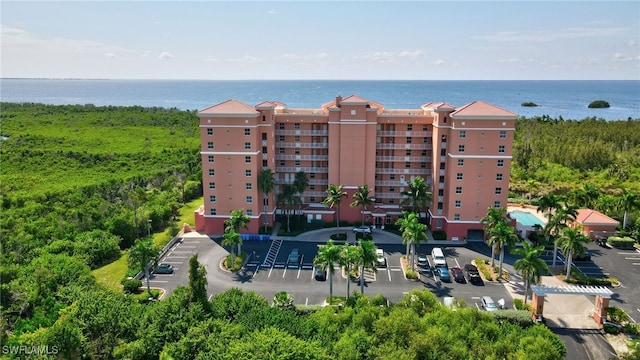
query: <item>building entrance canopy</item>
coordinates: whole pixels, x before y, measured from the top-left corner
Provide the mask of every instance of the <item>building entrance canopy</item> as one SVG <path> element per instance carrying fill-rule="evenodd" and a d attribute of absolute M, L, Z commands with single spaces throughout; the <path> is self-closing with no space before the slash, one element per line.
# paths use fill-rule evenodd
<path fill-rule="evenodd" d="M 603 286 L 580 286 L 576 285 L 558 286 L 532 285 L 531 288 L 534 293 L 539 296 L 543 296 L 549 294 L 562 294 L 585 295 L 599 295 L 604 298 L 609 298 L 614 294 L 611 290 Z"/>

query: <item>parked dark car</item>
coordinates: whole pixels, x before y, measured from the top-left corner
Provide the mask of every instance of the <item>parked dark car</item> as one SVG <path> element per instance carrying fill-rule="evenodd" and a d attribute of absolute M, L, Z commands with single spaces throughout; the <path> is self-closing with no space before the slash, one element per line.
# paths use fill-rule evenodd
<path fill-rule="evenodd" d="M 173 272 L 173 267 L 171 264 L 161 263 L 157 265 L 153 271 L 154 274 L 172 274 Z"/>
<path fill-rule="evenodd" d="M 467 280 L 471 283 L 477 283 L 481 282 L 481 278 L 478 270 L 477 267 L 471 264 L 465 264 L 463 268 L 464 274 Z"/>
<path fill-rule="evenodd" d="M 419 254 L 417 260 L 417 265 L 420 267 L 428 267 L 428 265 L 427 256 L 423 254 Z"/>
<path fill-rule="evenodd" d="M 461 269 L 458 267 L 452 267 L 450 270 L 451 274 L 456 282 L 462 283 L 466 282 L 462 269 Z"/>
<path fill-rule="evenodd" d="M 315 270 L 314 276 L 315 280 L 320 281 L 325 281 L 327 273 L 325 269 L 320 267 L 317 267 Z"/>
<path fill-rule="evenodd" d="M 584 255 L 580 256 L 582 255 L 577 254 L 573 255 L 573 261 L 590 261 L 591 259 L 591 255 L 589 251 L 585 249 Z"/>

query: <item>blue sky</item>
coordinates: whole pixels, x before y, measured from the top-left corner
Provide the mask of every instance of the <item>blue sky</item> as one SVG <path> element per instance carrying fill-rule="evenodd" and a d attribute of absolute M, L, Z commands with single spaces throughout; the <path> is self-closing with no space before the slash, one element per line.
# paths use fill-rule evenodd
<path fill-rule="evenodd" d="M 178 2 L 168 1 L 70 1 L 4 1 L 0 3 L 1 23 L 1 55 L 0 76 L 7 77 L 145 79 L 348 79 L 490 80 L 605 79 L 640 80 L 640 1 L 410 1 L 325 1 L 233 2 L 211 1 Z"/>

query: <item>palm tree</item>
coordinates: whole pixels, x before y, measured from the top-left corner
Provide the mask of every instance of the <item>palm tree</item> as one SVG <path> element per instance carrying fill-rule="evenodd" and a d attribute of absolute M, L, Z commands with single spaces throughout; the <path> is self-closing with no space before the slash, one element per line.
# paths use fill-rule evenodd
<path fill-rule="evenodd" d="M 544 260 L 540 259 L 540 255 L 544 252 L 544 246 L 533 246 L 525 241 L 522 248 L 514 250 L 514 253 L 521 255 L 523 257 L 515 261 L 514 267 L 519 273 L 525 281 L 525 287 L 524 302 L 526 305 L 531 284 L 539 284 L 541 280 L 541 275 L 548 273 L 548 268 Z"/>
<path fill-rule="evenodd" d="M 402 233 L 402 238 L 403 242 L 406 246 L 406 256 L 409 257 L 409 246 L 413 244 L 413 250 L 411 253 L 410 268 L 414 269 L 415 251 L 415 244 L 427 240 L 426 231 L 427 225 L 420 223 L 418 214 L 411 212 L 403 212 L 403 216 L 398 219 L 395 224 L 399 226 L 399 229 Z"/>
<path fill-rule="evenodd" d="M 248 229 L 247 225 L 251 219 L 249 216 L 244 214 L 244 209 L 237 210 L 231 210 L 231 218 L 225 220 L 225 233 L 232 230 L 238 234 L 241 228 Z M 237 242 L 238 250 L 239 255 L 241 252 L 242 239 L 241 241 Z"/>
<path fill-rule="evenodd" d="M 293 185 L 295 188 L 300 197 L 301 197 L 303 193 L 309 185 L 309 179 L 307 175 L 304 171 L 299 171 L 295 174 L 295 178 L 293 182 Z M 302 201 L 298 202 L 298 207 L 301 205 Z M 302 212 L 299 212 L 299 217 L 301 213 Z"/>
<path fill-rule="evenodd" d="M 235 257 L 234 248 L 237 244 L 238 248 L 242 244 L 242 239 L 239 233 L 234 230 L 230 228 L 229 230 L 225 230 L 225 232 L 223 235 L 223 239 L 221 243 L 222 246 L 230 246 L 231 250 L 231 258 L 232 262 L 231 267 L 235 269 Z"/>
<path fill-rule="evenodd" d="M 287 216 L 287 232 L 291 232 L 290 225 L 290 213 L 293 208 L 301 202 L 300 198 L 297 195 L 297 191 L 295 187 L 291 184 L 284 184 L 281 192 L 277 196 L 276 203 L 284 208 Z"/>
<path fill-rule="evenodd" d="M 401 195 L 405 197 L 405 198 L 401 200 L 400 205 L 405 205 L 409 204 L 413 212 L 419 213 L 419 211 L 428 207 L 428 203 L 432 198 L 432 193 L 428 191 L 428 187 L 426 183 L 424 178 L 418 176 L 412 179 L 412 181 L 408 183 L 408 187 L 409 187 L 407 191 L 402 191 Z"/>
<path fill-rule="evenodd" d="M 129 255 L 128 260 L 129 266 L 145 272 L 147 291 L 150 295 L 149 270 L 149 263 L 153 260 L 155 260 L 158 255 L 158 249 L 154 246 L 152 238 L 149 237 L 137 240 L 129 250 Z"/>
<path fill-rule="evenodd" d="M 514 233 L 514 229 L 509 225 L 505 222 L 503 223 L 499 223 L 489 231 L 491 241 L 500 252 L 499 261 L 499 267 L 498 276 L 502 279 L 502 272 L 504 253 L 504 248 L 507 247 L 512 248 L 519 240 L 518 236 Z"/>
<path fill-rule="evenodd" d="M 631 191 L 624 189 L 621 197 L 619 203 L 619 207 L 624 211 L 623 220 L 623 230 L 625 230 L 627 223 L 628 213 L 634 209 L 640 209 L 640 195 Z"/>
<path fill-rule="evenodd" d="M 372 205 L 373 201 L 369 196 L 370 190 L 366 184 L 362 186 L 359 186 L 357 191 L 352 196 L 354 200 L 350 205 L 351 208 L 355 207 L 360 206 L 362 207 L 361 211 L 362 217 L 362 225 L 364 225 L 364 213 L 368 205 Z"/>
<path fill-rule="evenodd" d="M 267 168 L 260 173 L 258 177 L 258 189 L 263 192 L 263 210 L 265 205 L 266 207 L 264 222 L 264 228 L 265 232 L 267 231 L 269 207 L 268 202 L 268 194 L 274 190 L 275 186 L 275 175 L 271 169 Z"/>
<path fill-rule="evenodd" d="M 362 240 L 362 238 L 359 242 L 359 247 L 357 247 L 358 259 L 358 263 L 360 267 L 360 282 L 361 294 L 364 294 L 364 273 L 365 269 L 370 269 L 375 272 L 377 269 L 375 262 L 377 258 L 375 252 L 376 248 L 372 240 Z"/>
<path fill-rule="evenodd" d="M 567 267 L 565 280 L 568 280 L 570 276 L 570 272 L 572 265 L 572 259 L 574 255 L 584 256 L 585 250 L 584 244 L 590 242 L 590 238 L 583 234 L 580 227 L 573 228 L 569 227 L 565 227 L 562 232 L 562 236 L 558 240 L 558 245 L 562 251 L 565 257 Z"/>
<path fill-rule="evenodd" d="M 336 228 L 338 231 L 340 222 L 339 219 L 339 209 L 343 198 L 347 196 L 347 193 L 343 189 L 343 185 L 330 184 L 326 192 L 328 197 L 323 200 L 323 204 L 331 208 L 336 207 Z"/>
<path fill-rule="evenodd" d="M 318 251 L 318 255 L 313 260 L 314 265 L 324 268 L 328 267 L 329 273 L 330 297 L 330 304 L 333 300 L 333 284 L 334 264 L 340 263 L 341 259 L 341 247 L 334 244 L 333 240 L 329 240 L 325 246 L 320 247 Z"/>
<path fill-rule="evenodd" d="M 489 234 L 491 233 L 492 229 L 501 224 L 507 224 L 506 213 L 507 209 L 503 207 L 497 208 L 491 207 L 487 209 L 487 214 L 481 219 L 481 223 L 484 224 L 485 233 L 490 236 L 488 238 L 488 244 L 491 248 L 491 267 L 495 266 L 495 256 L 496 244 L 494 243 L 492 238 Z"/>
<path fill-rule="evenodd" d="M 576 220 L 577 214 L 577 207 L 573 205 L 569 205 L 565 203 L 564 205 L 559 205 L 555 212 L 551 217 L 549 222 L 545 225 L 545 233 L 549 237 L 553 236 L 555 237 L 560 234 L 562 228 L 568 227 L 567 222 Z M 552 267 L 556 267 L 557 252 L 558 246 L 557 241 L 554 241 L 554 247 L 553 256 Z"/>
<path fill-rule="evenodd" d="M 538 202 L 537 212 L 547 212 L 548 221 L 550 222 L 552 215 L 552 211 L 560 207 L 560 198 L 553 194 L 548 194 L 541 197 Z"/>
<path fill-rule="evenodd" d="M 345 266 L 347 275 L 346 288 L 346 298 L 349 299 L 350 289 L 350 283 L 351 283 L 350 279 L 351 265 L 356 264 L 358 261 L 359 252 L 358 254 L 357 246 L 353 245 L 346 244 L 342 246 L 341 259 L 341 265 Z"/>

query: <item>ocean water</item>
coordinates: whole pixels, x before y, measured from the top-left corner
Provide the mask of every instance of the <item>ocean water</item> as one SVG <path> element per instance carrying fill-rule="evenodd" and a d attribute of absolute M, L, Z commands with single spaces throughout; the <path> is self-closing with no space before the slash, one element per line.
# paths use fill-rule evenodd
<path fill-rule="evenodd" d="M 424 81 L 399 81 L 309 80 L 213 81 L 203 80 L 73 80 L 51 79 L 0 79 L 0 100 L 4 102 L 31 102 L 49 104 L 84 104 L 124 106 L 135 105 L 147 107 L 177 108 L 183 110 L 200 110 L 229 99 L 236 99 L 251 105 L 266 101 L 276 100 L 285 103 L 290 108 L 318 108 L 324 103 L 334 100 L 338 94 L 344 97 L 354 94 L 369 100 L 379 102 L 389 109 L 412 109 L 433 101 L 443 101 L 457 107 L 475 100 L 485 101 L 526 117 L 548 115 L 552 117 L 577 120 L 593 117 L 612 120 L 640 119 L 640 81 Z M 605 109 L 589 109 L 588 104 L 595 100 L 606 100 L 612 107 Z M 523 102 L 535 102 L 539 107 L 522 107 Z"/>

